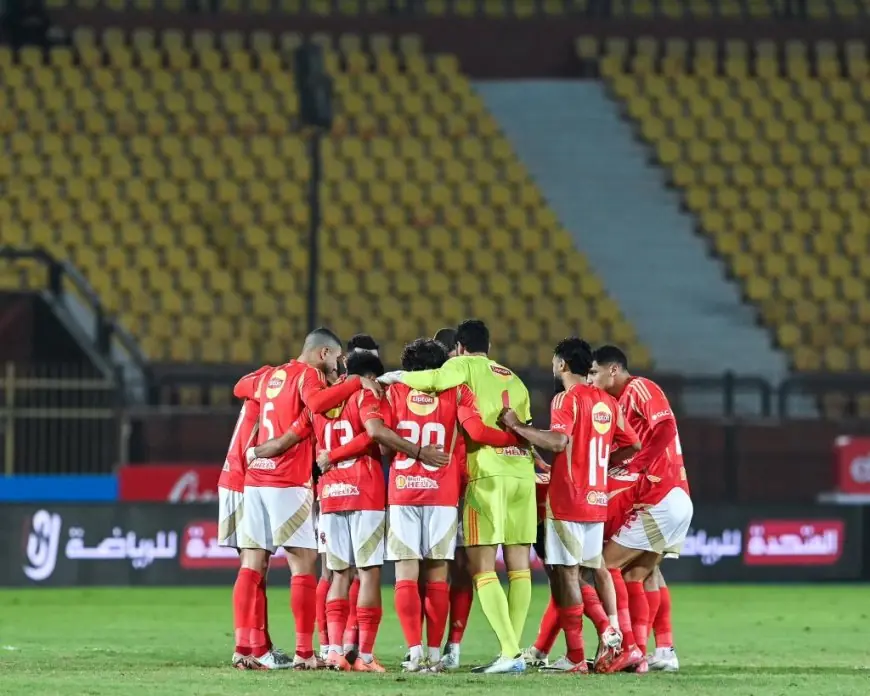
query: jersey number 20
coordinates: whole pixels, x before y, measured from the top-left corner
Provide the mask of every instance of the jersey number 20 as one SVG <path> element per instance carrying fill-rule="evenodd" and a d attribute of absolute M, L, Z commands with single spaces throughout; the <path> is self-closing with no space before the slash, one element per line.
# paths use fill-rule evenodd
<path fill-rule="evenodd" d="M 441 423 L 433 422 L 425 423 L 422 427 L 416 421 L 400 421 L 397 425 L 397 430 L 406 431 L 401 435 L 419 447 L 432 446 L 438 446 L 444 448 L 446 440 L 446 430 Z M 419 461 L 413 458 L 401 459 L 397 458 L 394 465 L 397 470 L 403 470 L 411 467 Z M 433 472 L 439 468 L 421 463 L 425 470 Z"/>

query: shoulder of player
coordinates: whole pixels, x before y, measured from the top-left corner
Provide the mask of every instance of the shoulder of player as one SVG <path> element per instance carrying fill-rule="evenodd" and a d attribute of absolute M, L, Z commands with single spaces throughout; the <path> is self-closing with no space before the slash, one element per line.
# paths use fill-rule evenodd
<path fill-rule="evenodd" d="M 643 403 L 650 400 L 655 396 L 663 393 L 661 389 L 656 383 L 649 379 L 644 377 L 634 377 L 626 387 L 624 395 L 629 397 L 640 403 Z"/>

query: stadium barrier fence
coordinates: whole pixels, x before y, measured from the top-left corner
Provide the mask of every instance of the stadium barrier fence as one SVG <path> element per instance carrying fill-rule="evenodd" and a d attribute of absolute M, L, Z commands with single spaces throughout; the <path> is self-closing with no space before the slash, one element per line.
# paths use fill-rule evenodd
<path fill-rule="evenodd" d="M 155 504 L 72 505 L 56 504 L 3 506 L 0 510 L 0 552 L 5 561 L 0 566 L 0 586 L 140 586 L 231 585 L 239 563 L 235 551 L 217 546 L 216 504 L 175 505 L 159 503 Z M 870 537 L 870 508 L 858 506 L 709 506 L 698 507 L 681 559 L 664 563 L 668 581 L 721 582 L 849 581 L 870 578 L 867 542 Z M 272 561 L 271 582 L 286 585 L 288 574 L 286 562 L 279 554 Z M 388 563 L 383 582 L 393 582 L 392 565 Z M 545 581 L 544 574 L 537 572 L 537 581 Z"/>

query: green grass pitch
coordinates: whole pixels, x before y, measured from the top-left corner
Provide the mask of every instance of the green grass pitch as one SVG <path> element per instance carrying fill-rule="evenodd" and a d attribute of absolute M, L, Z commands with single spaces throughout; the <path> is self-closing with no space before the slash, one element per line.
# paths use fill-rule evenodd
<path fill-rule="evenodd" d="M 392 591 L 384 589 L 385 615 L 375 652 L 391 672 L 385 675 L 277 672 L 271 673 L 236 672 L 228 667 L 232 649 L 231 588 L 20 590 L 0 590 L 0 695 L 5 696 L 227 696 L 286 694 L 337 696 L 399 694 L 438 694 L 442 696 L 502 693 L 517 694 L 665 694 L 676 696 L 854 696 L 870 694 L 870 589 L 866 586 L 817 585 L 811 586 L 673 586 L 674 630 L 682 666 L 680 674 L 589 676 L 544 675 L 528 672 L 524 675 L 480 676 L 463 673 L 436 675 L 402 675 L 399 665 L 405 648 L 393 610 Z M 496 651 L 495 639 L 476 605 L 463 646 L 462 658 L 466 668 L 488 660 Z M 277 645 L 292 648 L 292 624 L 286 587 L 270 587 L 270 626 Z M 546 587 L 537 586 L 522 644 L 533 641 L 546 599 Z M 561 640 L 554 653 L 563 650 Z"/>

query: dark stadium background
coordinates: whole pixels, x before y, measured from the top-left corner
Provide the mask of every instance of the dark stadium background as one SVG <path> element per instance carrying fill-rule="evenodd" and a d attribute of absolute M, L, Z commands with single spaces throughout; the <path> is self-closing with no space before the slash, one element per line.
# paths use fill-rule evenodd
<path fill-rule="evenodd" d="M 230 388 L 245 370 L 295 357 L 308 326 L 326 324 L 342 335 L 371 332 L 394 368 L 404 342 L 476 315 L 493 327 L 493 356 L 521 372 L 532 390 L 536 422 L 544 427 L 553 387 L 548 355 L 555 342 L 569 333 L 625 346 L 638 372 L 660 381 L 675 408 L 696 510 L 697 551 L 683 571 L 692 579 L 857 579 L 870 574 L 870 438 L 870 290 L 866 261 L 870 231 L 867 63 L 868 4 L 863 0 L 440 0 L 200 0 L 54 0 L 32 3 L 6 0 L 0 56 L 0 450 L 1 547 L 9 563 L 0 584 L 32 584 L 22 573 L 34 512 L 57 511 L 71 524 L 102 539 L 114 526 L 178 530 L 213 516 L 208 470 L 219 471 L 238 410 Z M 707 371 L 681 370 L 672 352 L 697 365 L 691 341 L 653 350 L 613 291 L 624 277 L 586 252 L 610 232 L 591 223 L 578 233 L 552 210 L 550 197 L 478 90 L 493 82 L 569 80 L 603 84 L 664 184 L 693 225 L 685 244 L 701 239 L 787 371 L 775 376 L 750 351 Z M 836 553 L 754 568 L 744 557 L 752 526 L 780 520 L 800 527 L 841 524 Z M 316 129 L 301 123 L 294 69 L 295 49 L 310 44 L 322 47 L 333 90 L 331 127 Z M 706 141 L 719 114 L 675 116 L 664 104 L 677 96 L 703 114 L 707 86 L 720 77 L 737 94 L 766 96 L 763 85 L 781 82 L 790 92 L 767 114 L 747 97 L 719 140 Z M 168 568 L 96 570 L 69 565 L 52 578 L 59 584 L 224 582 L 232 573 L 192 577 L 179 556 Z M 748 122 L 753 134 L 723 164 L 715 155 Z M 815 184 L 801 183 L 782 151 L 791 144 Z M 634 247 L 615 237 L 625 256 L 644 257 L 658 244 L 653 235 Z M 714 559 L 733 529 L 742 540 L 736 553 Z M 668 278 L 653 269 L 644 280 L 651 298 Z M 596 177 L 577 178 L 576 189 L 595 192 Z M 314 209 L 310 176 L 319 169 L 322 179 Z M 754 181 L 736 182 L 736 173 L 758 170 Z M 706 144 L 713 153 L 705 163 L 693 158 Z M 766 196 L 756 209 L 749 199 L 752 190 Z M 319 166 L 309 159 L 317 141 Z"/>

